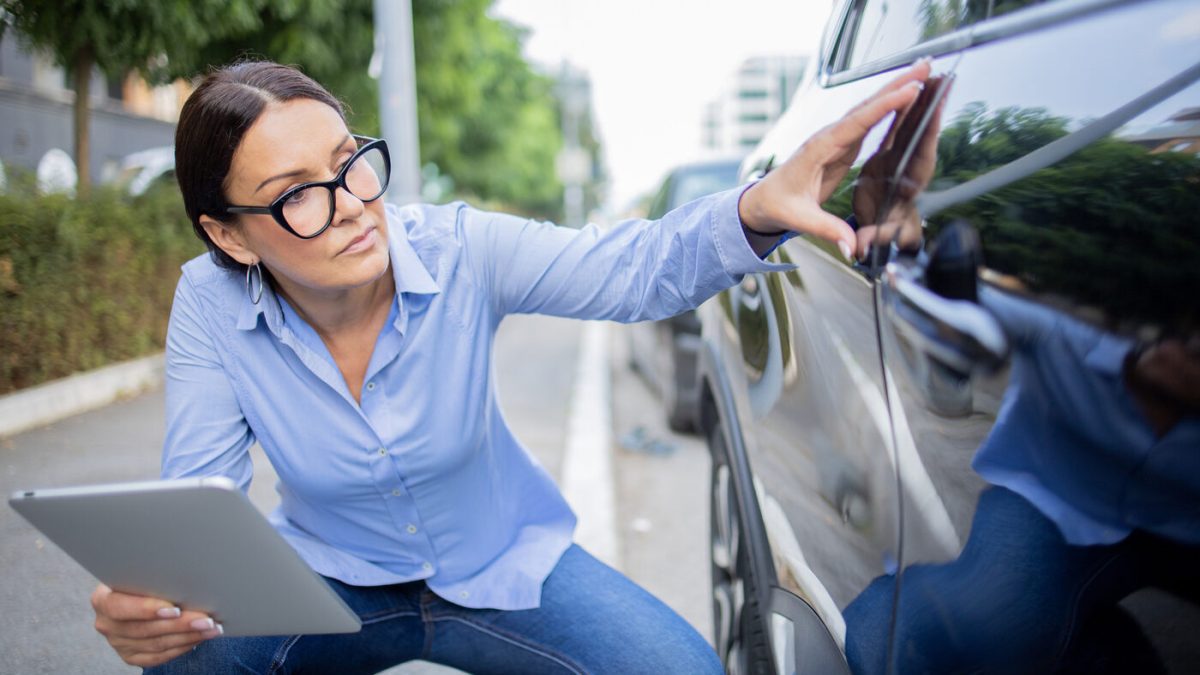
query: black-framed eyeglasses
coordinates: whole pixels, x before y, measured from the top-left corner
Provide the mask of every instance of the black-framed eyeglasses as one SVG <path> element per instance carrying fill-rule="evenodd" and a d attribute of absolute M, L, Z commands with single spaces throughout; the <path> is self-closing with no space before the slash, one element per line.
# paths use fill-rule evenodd
<path fill-rule="evenodd" d="M 385 140 L 353 135 L 359 147 L 331 181 L 305 183 L 286 190 L 268 206 L 252 206 L 230 205 L 224 209 L 229 214 L 256 214 L 271 215 L 285 230 L 302 239 L 311 239 L 320 235 L 332 224 L 336 207 L 336 190 L 340 187 L 366 204 L 382 196 L 387 188 L 390 177 L 390 157 Z"/>

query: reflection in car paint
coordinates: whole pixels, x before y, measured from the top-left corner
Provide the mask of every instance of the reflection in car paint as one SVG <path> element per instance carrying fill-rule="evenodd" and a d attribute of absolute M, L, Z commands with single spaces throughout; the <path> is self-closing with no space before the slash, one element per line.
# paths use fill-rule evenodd
<path fill-rule="evenodd" d="M 1191 66 L 1114 113 L 1079 123 L 1041 108 L 996 105 L 988 101 L 963 102 L 940 135 L 932 191 L 919 198 L 925 236 L 902 238 L 903 229 L 887 232 L 896 269 L 917 270 L 916 283 L 931 262 L 922 245 L 941 236 L 955 220 L 977 226 L 987 253 L 982 278 L 999 284 L 978 290 L 978 308 L 998 320 L 1015 349 L 1013 367 L 983 381 L 959 363 L 935 378 L 949 362 L 934 349 L 948 335 L 906 333 L 904 319 L 888 313 L 890 284 L 882 284 L 885 372 L 896 440 L 915 438 L 914 453 L 899 457 L 901 477 L 907 482 L 907 464 L 935 469 L 931 489 L 942 491 L 957 524 L 970 515 L 969 539 L 960 553 L 930 550 L 919 542 L 929 514 L 905 509 L 902 572 L 878 577 L 846 610 L 850 666 L 860 672 L 893 672 L 1094 670 L 1102 663 L 1118 672 L 1162 669 L 1161 659 L 1117 601 L 1143 585 L 1164 582 L 1194 602 L 1200 594 L 1177 587 L 1182 573 L 1200 561 L 1200 424 L 1197 405 L 1175 414 L 1172 435 L 1158 442 L 1126 389 L 1127 367 L 1142 346 L 1183 335 L 1172 344 L 1196 344 L 1200 321 L 1194 290 L 1200 288 L 1199 156 L 1171 149 L 1192 147 L 1166 133 L 1142 112 L 1161 102 L 1170 119 L 1186 118 L 1200 100 L 1199 67 Z M 1002 404 L 979 405 L 979 389 L 1008 380 Z M 1175 347 L 1176 362 L 1200 370 L 1200 349 Z M 961 386 L 959 407 L 937 398 L 937 383 Z M 962 491 L 973 469 L 991 488 Z M 971 437 L 983 438 L 969 468 L 964 462 Z M 1105 581 L 1109 565 L 1126 573 L 1120 583 Z M 1140 562 L 1134 569 L 1112 563 L 1117 557 Z M 896 640 L 889 649 L 886 634 L 893 619 Z M 1075 585 L 1092 574 L 1094 564 L 1096 586 Z M 1170 612 L 1169 601 L 1150 611 Z M 910 419 L 921 427 L 905 434 Z"/>
<path fill-rule="evenodd" d="M 933 559 L 941 559 L 960 550 L 960 542 L 946 509 L 917 453 L 913 437 L 902 411 L 894 408 L 890 418 L 886 398 L 870 383 L 862 366 L 858 364 L 848 347 L 832 332 L 837 354 L 843 362 L 853 384 L 861 396 L 873 422 L 886 439 L 889 435 L 889 424 L 895 424 L 895 449 L 884 454 L 900 473 L 901 489 L 906 505 L 922 517 L 920 522 L 927 525 L 928 531 L 919 536 L 914 531 L 904 545 L 913 547 L 909 551 L 932 552 Z M 886 378 L 889 386 L 888 399 L 899 400 L 891 378 Z"/>
<path fill-rule="evenodd" d="M 1108 363 L 1133 418 L 1158 435 L 1200 415 L 1200 216 L 1200 85 L 1196 81 L 1200 18 L 1194 0 L 1138 2 L 905 2 L 871 16 L 899 25 L 899 33 L 864 27 L 862 64 L 847 59 L 860 13 L 837 14 L 819 62 L 825 67 L 746 162 L 749 167 L 785 155 L 889 76 L 865 61 L 899 64 L 898 39 L 940 55 L 933 68 L 954 85 L 928 84 L 919 105 L 869 135 L 852 169 L 825 206 L 878 244 L 872 258 L 851 268 L 810 238 L 793 238 L 773 254 L 798 266 L 775 287 L 759 278 L 760 307 L 739 317 L 738 299 L 723 295 L 705 315 L 705 340 L 716 340 L 731 392 L 721 411 L 736 411 L 780 586 L 818 608 L 821 588 L 845 613 L 848 663 L 863 672 L 886 672 L 890 650 L 898 671 L 1042 672 L 1065 666 L 1097 673 L 1116 646 L 1129 649 L 1107 665 L 1109 672 L 1194 672 L 1200 657 L 1194 639 L 1200 598 L 1193 547 L 1160 542 L 1200 531 L 1200 487 L 1187 478 L 1200 462 L 1200 441 L 1173 430 L 1174 453 L 1143 440 L 1121 446 L 1120 415 L 1101 411 L 1088 396 L 1070 404 L 1094 364 L 1049 350 L 1030 352 L 1001 306 L 1009 299 L 1046 312 L 1034 343 L 1071 324 L 1104 335 Z M 1191 566 L 1190 577 L 1148 600 L 1137 594 L 1119 604 L 1089 591 L 1073 613 L 1052 612 L 1071 583 L 1030 547 L 1062 536 L 1052 518 L 987 468 L 977 473 L 971 462 L 999 440 L 1020 432 L 1022 448 L 1039 450 L 1034 467 L 1058 466 L 1065 478 L 1049 486 L 1094 510 L 1171 507 L 1122 541 L 1159 542 L 1142 548 Z M 1092 461 L 1130 467 L 1107 456 L 1141 443 L 1148 488 L 1115 496 L 1085 468 Z M 982 261 L 962 257 L 956 273 L 928 249 L 957 220 L 978 232 Z M 965 314 L 995 325 L 1016 356 L 999 364 L 1004 348 L 975 330 L 981 350 L 967 349 Z M 921 23 L 910 16 L 915 9 L 975 13 L 975 18 Z M 904 334 L 899 300 L 924 313 L 923 332 Z M 1023 388 L 1025 367 L 1056 373 L 1055 386 Z M 1059 410 L 1069 438 L 1048 437 L 1037 424 Z M 979 193 L 956 189 L 1007 165 L 1015 166 Z M 1102 431 L 1107 442 L 1078 457 L 1079 439 Z M 791 357 L 777 390 L 769 373 Z M 873 217 L 855 197 L 875 194 Z M 1013 621 L 1031 603 L 1044 611 Z M 1004 411 L 1023 396 L 1022 415 Z M 840 623 L 817 610 L 836 634 Z M 881 0 L 851 0 L 852 10 Z"/>
<path fill-rule="evenodd" d="M 1185 407 L 1170 426 L 1155 430 L 1127 387 L 1129 368 L 1137 368 L 1133 340 L 1112 335 L 1046 307 L 1000 291 L 982 289 L 981 302 L 998 317 L 1015 343 L 1013 373 L 997 420 L 972 465 L 994 487 L 982 494 L 966 548 L 948 563 L 908 566 L 899 587 L 899 610 L 892 610 L 896 576 L 882 576 L 845 610 L 851 637 L 846 652 L 854 669 L 863 672 L 915 672 L 1045 670 L 1067 667 L 1087 671 L 1102 663 L 1158 669 L 1153 651 L 1143 638 L 1110 629 L 1127 621 L 1116 603 L 1132 591 L 1151 584 L 1196 591 L 1194 574 L 1200 551 L 1200 380 L 1182 381 L 1174 397 Z M 1195 339 L 1176 353 L 1175 365 L 1200 371 L 1200 346 Z M 885 662 L 881 636 L 893 614 L 897 623 L 893 662 Z"/>

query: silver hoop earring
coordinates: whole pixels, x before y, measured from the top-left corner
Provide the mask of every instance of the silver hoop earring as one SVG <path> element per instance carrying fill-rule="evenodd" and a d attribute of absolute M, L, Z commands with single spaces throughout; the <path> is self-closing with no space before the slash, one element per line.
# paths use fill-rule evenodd
<path fill-rule="evenodd" d="M 262 270 L 259 262 L 257 262 L 247 267 L 246 278 L 246 291 L 251 300 L 252 304 L 258 304 L 263 294 L 264 288 L 264 283 Z M 254 291 L 254 285 L 252 281 L 252 272 L 257 271 L 257 292 Z"/>

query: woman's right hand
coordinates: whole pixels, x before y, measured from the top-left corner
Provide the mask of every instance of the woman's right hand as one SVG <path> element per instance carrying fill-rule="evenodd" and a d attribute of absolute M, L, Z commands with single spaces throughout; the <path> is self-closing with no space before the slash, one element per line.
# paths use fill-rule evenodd
<path fill-rule="evenodd" d="M 126 663 L 143 668 L 157 666 L 185 653 L 201 642 L 221 635 L 224 629 L 205 613 L 182 610 L 166 600 L 117 592 L 102 583 L 91 594 L 91 603 L 96 615 L 95 628 Z"/>
<path fill-rule="evenodd" d="M 849 172 L 868 133 L 890 113 L 901 113 L 916 100 L 931 72 L 931 61 L 922 59 L 893 79 L 878 92 L 848 112 L 839 120 L 819 131 L 802 144 L 790 158 L 743 192 L 738 204 L 738 213 L 743 225 L 752 231 L 762 234 L 787 230 L 815 236 L 837 244 L 843 255 L 849 260 L 859 248 L 858 235 L 842 218 L 824 211 L 821 206 Z"/>

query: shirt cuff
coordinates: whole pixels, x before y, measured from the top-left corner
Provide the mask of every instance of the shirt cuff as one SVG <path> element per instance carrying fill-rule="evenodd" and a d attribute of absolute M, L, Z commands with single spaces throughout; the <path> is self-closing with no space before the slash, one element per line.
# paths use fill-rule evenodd
<path fill-rule="evenodd" d="M 710 216 L 713 238 L 725 271 L 732 276 L 740 276 L 748 273 L 767 272 L 783 272 L 796 269 L 796 265 L 788 264 L 769 263 L 762 260 L 751 245 L 748 236 L 752 236 L 758 239 L 778 239 L 773 245 L 761 255 L 765 257 L 786 240 L 792 237 L 795 233 L 790 233 L 777 237 L 762 237 L 752 233 L 748 235 L 739 215 L 738 204 L 742 195 L 753 183 L 750 183 L 719 195 Z"/>

